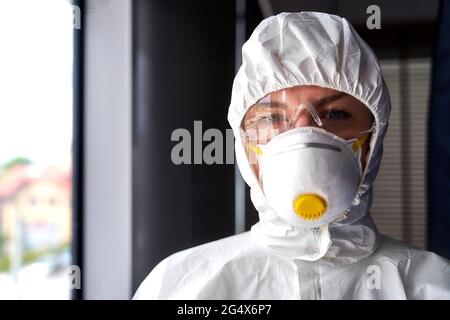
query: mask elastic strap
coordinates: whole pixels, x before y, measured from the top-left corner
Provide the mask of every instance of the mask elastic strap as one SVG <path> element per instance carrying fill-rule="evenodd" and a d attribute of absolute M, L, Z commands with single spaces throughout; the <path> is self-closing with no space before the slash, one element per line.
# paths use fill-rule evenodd
<path fill-rule="evenodd" d="M 352 148 L 355 153 L 358 151 L 365 142 L 367 139 L 369 135 L 369 133 L 366 133 L 360 138 L 352 144 Z"/>
<path fill-rule="evenodd" d="M 259 147 L 248 142 L 247 145 L 251 151 L 252 151 L 259 156 L 263 155 L 263 152 L 260 147 Z"/>

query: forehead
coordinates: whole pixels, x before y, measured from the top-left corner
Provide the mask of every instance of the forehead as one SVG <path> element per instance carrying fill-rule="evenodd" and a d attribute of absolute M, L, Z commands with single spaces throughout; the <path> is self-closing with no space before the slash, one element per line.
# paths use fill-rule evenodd
<path fill-rule="evenodd" d="M 287 99 L 291 99 L 308 100 L 311 102 L 315 99 L 319 100 L 327 96 L 334 95 L 342 92 L 334 89 L 311 85 L 302 85 L 293 87 L 279 90 L 270 93 L 264 98 L 269 99 L 273 101 L 282 101 Z"/>

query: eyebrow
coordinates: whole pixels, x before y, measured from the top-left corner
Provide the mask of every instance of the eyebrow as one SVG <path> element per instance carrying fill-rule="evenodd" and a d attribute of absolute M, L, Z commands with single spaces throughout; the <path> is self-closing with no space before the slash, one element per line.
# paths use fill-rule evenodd
<path fill-rule="evenodd" d="M 317 108 L 319 108 L 323 106 L 339 99 L 345 96 L 347 96 L 347 94 L 343 92 L 339 92 L 339 93 L 323 98 L 316 102 L 314 105 Z"/>
<path fill-rule="evenodd" d="M 315 103 L 313 104 L 315 108 L 319 108 L 332 102 L 342 98 L 343 97 L 348 96 L 348 94 L 344 92 L 338 92 L 338 93 L 325 97 L 319 100 Z M 279 108 L 284 109 L 282 108 L 287 108 L 286 104 L 282 102 L 261 102 L 257 105 L 264 106 L 265 106 L 273 108 Z"/>
<path fill-rule="evenodd" d="M 258 103 L 258 105 L 265 106 L 273 107 L 284 108 L 288 106 L 286 104 L 282 102 L 271 101 L 269 102 L 262 102 Z"/>
<path fill-rule="evenodd" d="M 338 93 L 325 97 L 319 100 L 315 103 L 314 104 L 315 107 L 320 107 L 324 105 L 328 104 L 341 98 L 348 95 L 347 93 L 343 92 L 338 92 Z M 262 106 L 266 106 L 282 108 L 287 107 L 285 103 L 279 102 L 260 102 L 262 103 L 257 103 Z"/>

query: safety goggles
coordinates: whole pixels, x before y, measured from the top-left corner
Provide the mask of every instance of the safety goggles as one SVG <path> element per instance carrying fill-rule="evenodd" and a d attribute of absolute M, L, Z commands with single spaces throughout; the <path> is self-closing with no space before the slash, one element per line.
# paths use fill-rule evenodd
<path fill-rule="evenodd" d="M 368 122 L 367 125 L 355 124 L 354 116 L 349 110 L 341 109 L 331 106 L 315 106 L 311 103 L 307 102 L 301 102 L 291 106 L 281 99 L 273 100 L 269 94 L 260 100 L 249 109 L 243 121 L 241 126 L 245 139 L 253 142 L 253 144 L 263 144 L 268 142 L 276 136 L 294 128 L 310 126 L 319 127 L 342 138 L 347 139 L 358 138 L 374 130 L 374 122 Z"/>

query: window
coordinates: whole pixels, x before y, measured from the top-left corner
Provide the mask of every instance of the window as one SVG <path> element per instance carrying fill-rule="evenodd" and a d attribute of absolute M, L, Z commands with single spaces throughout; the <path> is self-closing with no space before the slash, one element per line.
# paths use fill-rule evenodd
<path fill-rule="evenodd" d="M 427 121 L 429 98 L 429 87 L 431 68 L 431 60 L 426 58 L 413 58 L 401 60 L 396 59 L 380 61 L 384 77 L 390 92 L 392 107 L 388 132 L 384 141 L 384 154 L 379 174 L 374 184 L 374 199 L 371 213 L 380 232 L 401 241 L 422 249 L 426 249 L 426 175 Z"/>
<path fill-rule="evenodd" d="M 72 101 L 73 25 L 72 8 L 69 1 L 54 0 L 40 1 L 13 0 L 0 2 L 0 37 L 2 44 L 0 55 L 0 243 L 0 299 L 69 299 L 71 295 L 72 195 Z"/>

